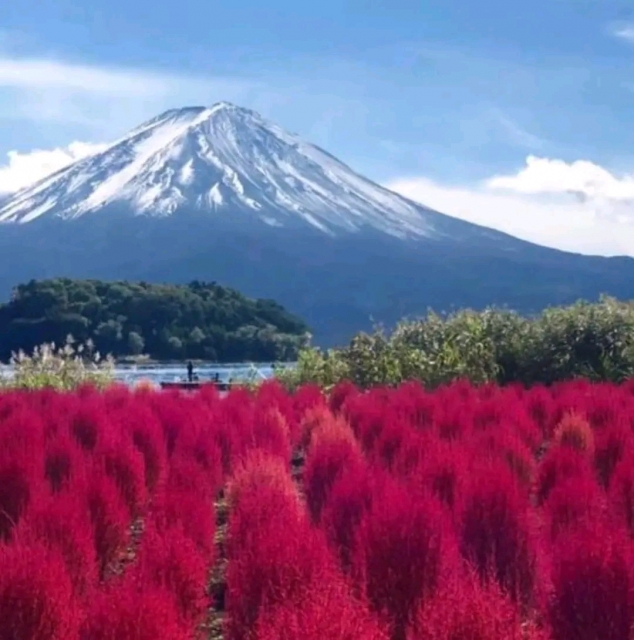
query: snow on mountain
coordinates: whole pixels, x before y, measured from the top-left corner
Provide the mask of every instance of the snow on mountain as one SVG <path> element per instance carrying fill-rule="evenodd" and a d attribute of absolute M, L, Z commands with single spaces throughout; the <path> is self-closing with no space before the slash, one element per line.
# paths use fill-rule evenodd
<path fill-rule="evenodd" d="M 443 232 L 435 228 L 436 214 L 397 195 L 364 178 L 324 151 L 285 131 L 252 111 L 223 102 L 209 108 L 199 107 L 170 110 L 138 127 L 100 153 L 77 162 L 0 202 L 0 222 L 27 223 L 43 216 L 72 219 L 117 205 L 136 215 L 167 216 L 183 210 L 197 210 L 216 215 L 252 215 L 273 226 L 284 226 L 299 219 L 329 234 L 369 226 L 395 237 L 434 237 Z"/>

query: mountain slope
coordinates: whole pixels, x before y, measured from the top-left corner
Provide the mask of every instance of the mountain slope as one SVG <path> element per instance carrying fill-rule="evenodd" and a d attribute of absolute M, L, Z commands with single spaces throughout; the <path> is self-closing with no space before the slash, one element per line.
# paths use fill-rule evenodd
<path fill-rule="evenodd" d="M 252 112 L 222 102 L 208 109 L 201 107 L 169 111 L 139 127 L 98 155 L 85 159 L 25 190 L 0 207 L 0 221 L 27 222 L 46 214 L 67 218 L 75 218 L 116 203 L 138 214 L 169 215 L 181 209 L 227 212 L 233 215 L 247 212 L 274 226 L 300 219 L 323 231 L 331 232 L 338 227 L 351 231 L 368 224 L 396 236 L 433 234 L 432 226 L 418 207 L 364 179 L 323 151 L 298 139 Z"/>
<path fill-rule="evenodd" d="M 369 181 L 324 151 L 285 131 L 252 111 L 226 103 L 219 103 L 209 108 L 197 107 L 170 110 L 138 127 L 100 153 L 84 159 L 21 191 L 0 205 L 0 222 L 30 222 L 43 216 L 72 219 L 115 208 L 135 215 L 165 217 L 178 212 L 203 212 L 216 219 L 228 216 L 248 223 L 256 219 L 274 227 L 309 226 L 331 235 L 371 228 L 398 238 L 494 238 L 501 243 L 506 236 L 440 214 L 412 202 Z"/>
<path fill-rule="evenodd" d="M 222 102 L 209 108 L 196 107 L 169 111 L 135 129 L 100 153 L 85 159 L 0 202 L 0 284 L 0 292 L 7 295 L 11 286 L 31 278 L 58 277 L 144 280 L 181 283 L 193 280 L 215 280 L 251 296 L 273 298 L 308 321 L 318 341 L 328 344 L 349 338 L 357 330 L 371 326 L 372 320 L 392 323 L 403 315 L 463 306 L 508 305 L 527 312 L 604 293 L 634 298 L 634 260 L 587 257 L 548 249 L 422 207 L 369 181 L 322 150 L 299 139 L 250 111 Z"/>

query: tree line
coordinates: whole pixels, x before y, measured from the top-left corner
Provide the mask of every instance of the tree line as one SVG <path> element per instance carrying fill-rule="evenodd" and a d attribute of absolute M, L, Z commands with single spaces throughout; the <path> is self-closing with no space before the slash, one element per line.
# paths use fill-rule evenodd
<path fill-rule="evenodd" d="M 184 285 L 137 283 L 124 281 L 112 282 L 58 278 L 29 282 L 15 287 L 10 300 L 0 306 L 0 360 L 7 361 L 13 352 L 20 350 L 31 351 L 34 347 L 46 343 L 63 344 L 69 334 L 80 343 L 92 342 L 98 351 L 118 357 L 147 355 L 153 359 L 168 360 L 188 358 L 224 362 L 293 360 L 308 341 L 308 327 L 303 321 L 272 300 L 248 298 L 237 291 L 212 282 L 194 282 Z"/>

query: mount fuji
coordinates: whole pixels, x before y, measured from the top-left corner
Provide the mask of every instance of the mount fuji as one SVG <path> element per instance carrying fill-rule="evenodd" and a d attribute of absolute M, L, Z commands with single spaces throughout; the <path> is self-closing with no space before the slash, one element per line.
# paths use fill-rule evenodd
<path fill-rule="evenodd" d="M 446 219 L 367 180 L 324 151 L 283 130 L 252 111 L 226 103 L 219 103 L 209 108 L 199 107 L 171 110 L 142 125 L 98 154 L 80 161 L 23 190 L 6 202 L 0 202 L 0 222 L 26 223 L 45 216 L 71 220 L 114 207 L 126 209 L 129 214 L 153 217 L 166 217 L 184 211 L 206 213 L 211 220 L 230 216 L 236 221 L 259 221 L 274 227 L 306 225 L 332 236 L 368 228 L 400 239 L 451 236 L 457 231 L 452 219 Z M 486 234 L 485 230 L 472 227 L 469 234 Z"/>
<path fill-rule="evenodd" d="M 95 155 L 83 159 L 0 201 L 0 292 L 7 294 L 12 286 L 26 279 L 61 276 L 166 281 L 214 280 L 253 296 L 273 298 L 304 317 L 313 328 L 318 343 L 338 343 L 377 320 L 389 324 L 406 315 L 466 306 L 504 305 L 531 312 L 550 304 L 564 303 L 605 293 L 634 298 L 634 259 L 584 256 L 548 249 L 433 211 L 376 185 L 327 153 L 250 111 L 225 102 L 211 106 L 170 110 L 140 126 Z"/>

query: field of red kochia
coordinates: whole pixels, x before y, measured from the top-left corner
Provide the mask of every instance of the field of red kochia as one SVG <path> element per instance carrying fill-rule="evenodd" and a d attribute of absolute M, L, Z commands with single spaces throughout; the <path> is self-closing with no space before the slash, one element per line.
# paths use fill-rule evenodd
<path fill-rule="evenodd" d="M 210 388 L 189 396 L 115 387 L 103 393 L 85 387 L 72 394 L 15 391 L 0 394 L 0 640 L 173 640 L 222 637 L 226 640 L 622 640 L 634 639 L 634 380 L 619 386 L 576 381 L 549 388 L 473 387 L 461 381 L 428 393 L 415 383 L 364 392 L 342 383 L 328 397 L 311 385 L 291 395 L 271 381 L 254 392 L 235 390 L 222 399 Z"/>

